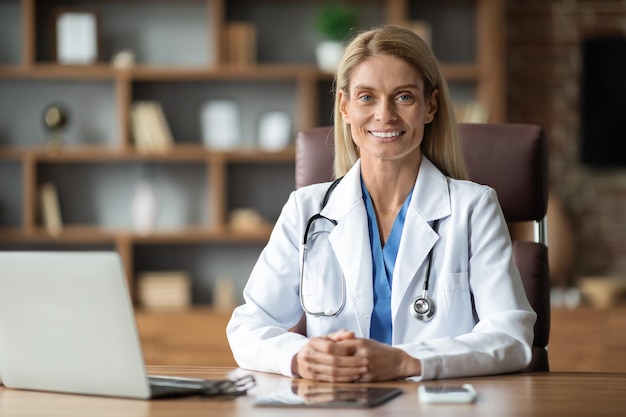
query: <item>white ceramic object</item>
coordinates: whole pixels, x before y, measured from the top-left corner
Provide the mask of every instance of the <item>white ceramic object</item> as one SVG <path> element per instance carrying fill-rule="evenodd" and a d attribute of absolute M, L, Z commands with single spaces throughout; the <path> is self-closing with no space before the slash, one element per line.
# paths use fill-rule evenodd
<path fill-rule="evenodd" d="M 209 100 L 202 106 L 200 116 L 203 140 L 206 147 L 215 150 L 233 150 L 241 146 L 242 139 L 241 128 L 241 119 L 240 110 L 237 104 L 230 100 Z"/>
<path fill-rule="evenodd" d="M 279 151 L 285 148 L 289 143 L 291 136 L 291 121 L 289 117 L 286 113 L 278 111 L 272 111 L 264 114 L 260 119 L 258 133 L 258 143 L 260 148 L 266 151 Z"/>
<path fill-rule="evenodd" d="M 335 72 L 337 69 L 344 51 L 344 44 L 337 41 L 323 41 L 318 44 L 316 48 L 316 56 L 319 68 L 324 71 L 329 72 Z"/>
<path fill-rule="evenodd" d="M 154 184 L 150 181 L 142 178 L 137 184 L 133 198 L 131 208 L 131 212 L 134 230 L 140 234 L 147 234 L 151 232 L 155 229 L 158 210 L 158 199 L 156 190 Z"/>

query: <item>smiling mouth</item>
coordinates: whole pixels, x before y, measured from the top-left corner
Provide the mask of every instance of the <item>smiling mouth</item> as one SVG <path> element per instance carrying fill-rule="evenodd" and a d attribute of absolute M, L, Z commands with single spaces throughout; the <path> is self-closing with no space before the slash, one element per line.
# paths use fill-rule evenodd
<path fill-rule="evenodd" d="M 398 137 L 404 133 L 403 131 L 387 131 L 383 132 L 377 131 L 369 131 L 370 134 L 378 138 L 386 139 Z"/>

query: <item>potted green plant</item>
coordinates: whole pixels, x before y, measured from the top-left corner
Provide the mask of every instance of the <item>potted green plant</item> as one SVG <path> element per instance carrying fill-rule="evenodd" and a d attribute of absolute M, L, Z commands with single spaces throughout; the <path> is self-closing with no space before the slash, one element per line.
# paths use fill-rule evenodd
<path fill-rule="evenodd" d="M 334 72 L 343 53 L 344 47 L 344 43 L 356 28 L 358 20 L 358 13 L 357 9 L 343 2 L 328 2 L 319 8 L 315 16 L 314 24 L 316 29 L 323 39 L 318 45 L 316 49 L 316 55 L 319 67 L 325 71 Z"/>

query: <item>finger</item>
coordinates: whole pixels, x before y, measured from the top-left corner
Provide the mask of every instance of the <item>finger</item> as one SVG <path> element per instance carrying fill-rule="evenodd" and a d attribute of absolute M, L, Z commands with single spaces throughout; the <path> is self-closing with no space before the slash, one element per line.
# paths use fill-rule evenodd
<path fill-rule="evenodd" d="M 333 333 L 332 333 L 327 336 L 330 340 L 337 341 L 355 339 L 355 335 L 354 332 L 345 330 L 340 330 L 340 331 Z"/>
<path fill-rule="evenodd" d="M 305 371 L 303 373 L 304 378 L 322 382 L 326 382 L 345 383 L 358 381 L 364 372 L 364 368 L 338 368 L 320 364 L 310 364 L 310 366 L 304 366 Z"/>
<path fill-rule="evenodd" d="M 361 357 L 367 360 L 367 367 L 368 371 L 362 374 L 359 380 L 361 382 L 368 382 L 394 379 L 408 376 L 421 374 L 421 362 L 417 359 L 412 357 L 405 352 L 401 350 L 373 340 L 363 339 L 352 340 L 341 342 L 341 344 L 354 346 L 356 350 L 354 357 Z"/>
<path fill-rule="evenodd" d="M 354 352 L 354 347 L 346 346 L 334 346 L 329 349 L 319 349 L 312 343 L 307 349 L 303 349 L 299 354 L 303 360 L 311 363 L 329 366 L 335 368 L 355 368 L 360 369 L 368 365 L 368 358 L 364 356 L 355 356 L 351 354 L 345 354 L 346 351 L 350 352 Z"/>
<path fill-rule="evenodd" d="M 335 356 L 312 349 L 303 349 L 297 356 L 299 375 L 305 378 L 319 381 L 350 382 L 357 380 L 363 373 L 367 372 L 367 367 L 363 364 L 367 362 L 365 358 L 350 356 Z"/>
<path fill-rule="evenodd" d="M 351 356 L 355 354 L 356 350 L 356 346 L 340 344 L 332 339 L 330 335 L 329 336 L 317 338 L 313 338 L 309 341 L 308 346 L 315 350 L 329 355 L 336 356 Z"/>

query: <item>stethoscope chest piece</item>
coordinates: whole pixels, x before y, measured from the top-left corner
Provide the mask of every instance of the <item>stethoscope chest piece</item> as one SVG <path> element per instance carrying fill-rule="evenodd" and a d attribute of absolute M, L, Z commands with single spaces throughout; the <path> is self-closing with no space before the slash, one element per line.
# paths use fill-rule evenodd
<path fill-rule="evenodd" d="M 420 297 L 416 297 L 412 302 L 411 315 L 412 313 L 413 317 L 421 321 L 430 321 L 433 317 L 436 311 L 436 305 L 434 300 L 426 295 Z"/>

